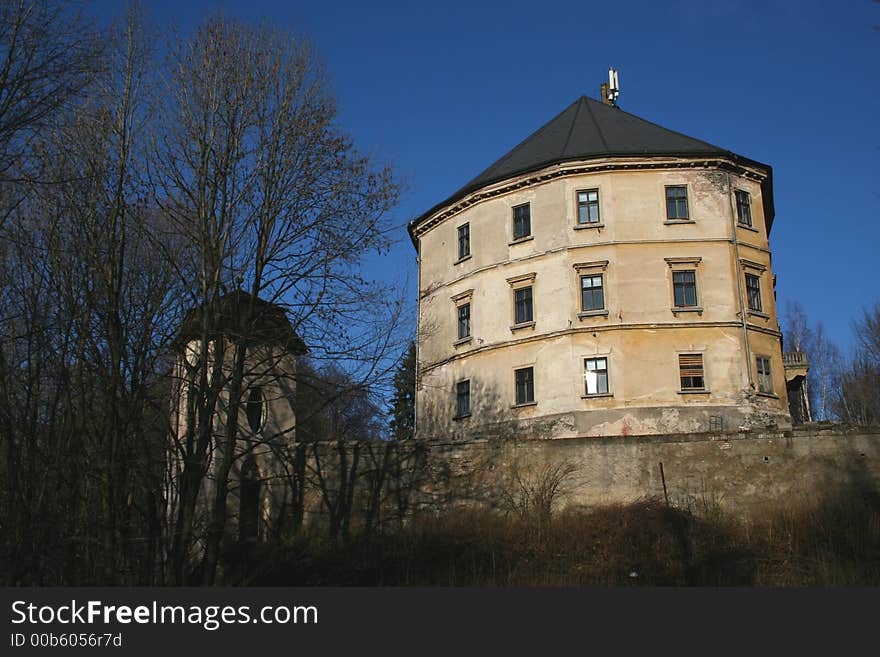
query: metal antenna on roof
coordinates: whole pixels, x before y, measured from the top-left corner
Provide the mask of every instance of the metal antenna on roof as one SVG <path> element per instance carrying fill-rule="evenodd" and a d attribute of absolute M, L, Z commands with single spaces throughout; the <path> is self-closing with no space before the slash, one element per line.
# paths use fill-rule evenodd
<path fill-rule="evenodd" d="M 620 91 L 618 71 L 611 67 L 609 71 L 608 98 L 612 106 L 617 107 L 617 101 Z"/>
<path fill-rule="evenodd" d="M 602 103 L 610 106 L 617 107 L 617 100 L 620 90 L 618 73 L 613 67 L 609 69 L 608 82 L 606 83 L 603 82 L 600 87 L 600 97 Z"/>

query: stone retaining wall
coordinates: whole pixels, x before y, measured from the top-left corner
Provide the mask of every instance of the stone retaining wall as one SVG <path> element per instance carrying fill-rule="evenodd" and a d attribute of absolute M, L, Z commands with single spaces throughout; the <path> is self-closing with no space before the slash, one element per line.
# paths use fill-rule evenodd
<path fill-rule="evenodd" d="M 491 440 L 456 443 L 433 442 L 426 444 L 425 474 L 418 495 L 421 508 L 479 504 L 497 506 L 516 501 L 517 497 L 558 480 L 559 492 L 556 500 L 564 504 L 594 505 L 630 501 L 646 497 L 664 497 L 664 478 L 670 502 L 688 505 L 710 504 L 743 515 L 758 511 L 763 506 L 807 497 L 818 498 L 827 491 L 847 488 L 880 491 L 880 429 L 849 429 L 845 427 L 816 425 L 788 431 L 768 432 L 601 437 L 548 440 Z"/>
<path fill-rule="evenodd" d="M 696 511 L 717 508 L 745 517 L 781 503 L 819 500 L 824 496 L 849 491 L 880 493 L 880 429 L 854 429 L 832 425 L 817 425 L 788 431 L 683 434 L 552 439 L 502 438 L 451 442 L 355 443 L 324 442 L 301 445 L 294 508 L 294 515 L 311 528 L 326 526 L 334 533 L 399 524 L 416 513 L 448 512 L 465 506 L 513 510 L 552 499 L 553 507 L 624 503 L 648 497 L 663 499 Z"/>

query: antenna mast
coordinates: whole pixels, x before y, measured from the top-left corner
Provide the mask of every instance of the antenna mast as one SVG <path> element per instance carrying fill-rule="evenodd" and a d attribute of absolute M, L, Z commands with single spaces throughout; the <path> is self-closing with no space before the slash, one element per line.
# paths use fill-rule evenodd
<path fill-rule="evenodd" d="M 617 101 L 620 91 L 618 71 L 612 67 L 609 70 L 608 97 L 609 102 L 612 106 L 617 107 Z"/>

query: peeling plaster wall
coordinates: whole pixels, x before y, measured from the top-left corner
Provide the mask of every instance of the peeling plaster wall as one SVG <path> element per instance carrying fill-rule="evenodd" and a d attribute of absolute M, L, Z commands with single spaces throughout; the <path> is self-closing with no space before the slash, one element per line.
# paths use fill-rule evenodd
<path fill-rule="evenodd" d="M 691 166 L 684 160 L 660 169 L 595 172 L 561 177 L 548 182 L 506 181 L 514 190 L 478 200 L 420 234 L 419 385 L 417 392 L 417 430 L 420 438 L 448 437 L 464 439 L 497 433 L 492 427 L 503 423 L 531 432 L 537 423 L 547 437 L 680 433 L 717 429 L 719 420 L 723 430 L 791 427 L 773 290 L 773 275 L 759 182 L 724 171 Z M 678 353 L 703 353 L 707 392 L 698 394 L 680 391 Z M 584 358 L 607 356 L 612 390 L 608 396 L 584 398 Z M 673 309 L 672 268 L 695 269 L 699 311 Z M 580 272 L 602 271 L 605 313 L 580 313 Z M 534 325 L 513 327 L 513 279 L 531 276 Z M 761 281 L 762 313 L 747 312 L 747 340 L 742 325 L 743 261 Z M 577 190 L 599 189 L 601 228 L 577 226 Z M 666 222 L 665 187 L 686 185 L 690 222 Z M 514 368 L 534 367 L 536 405 L 514 407 Z M 754 386 L 755 356 L 770 357 L 774 396 L 756 395 Z M 514 242 L 512 232 L 512 207 L 525 203 L 531 206 L 531 238 Z M 751 193 L 752 228 L 734 226 L 733 189 Z M 454 419 L 456 381 L 470 380 L 473 411 L 469 419 Z M 470 340 L 457 339 L 457 305 L 463 297 L 470 301 Z M 469 224 L 470 256 L 457 261 L 457 228 Z M 588 263 L 607 263 L 598 270 L 577 269 Z M 675 259 L 687 259 L 689 264 L 672 264 Z"/>

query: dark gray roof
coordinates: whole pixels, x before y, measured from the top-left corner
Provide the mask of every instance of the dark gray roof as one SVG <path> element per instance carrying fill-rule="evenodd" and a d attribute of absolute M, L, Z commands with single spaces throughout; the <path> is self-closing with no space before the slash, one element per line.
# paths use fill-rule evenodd
<path fill-rule="evenodd" d="M 759 165 L 770 171 L 770 167 L 741 157 L 717 146 L 662 127 L 619 109 L 582 95 L 554 118 L 527 138 L 448 198 L 411 222 L 411 228 L 437 210 L 484 186 L 559 162 L 614 156 L 725 156 Z"/>
<path fill-rule="evenodd" d="M 308 349 L 294 330 L 283 307 L 254 296 L 242 290 L 236 290 L 221 297 L 218 302 L 217 316 L 208 339 L 221 335 L 231 340 L 243 340 L 253 344 L 274 344 L 285 348 L 297 354 L 305 353 Z M 191 309 L 187 314 L 182 323 L 177 342 L 182 345 L 190 340 L 198 338 L 202 335 L 204 306 Z"/>
<path fill-rule="evenodd" d="M 712 155 L 727 154 L 725 150 L 708 143 L 663 128 L 610 105 L 582 96 L 545 125 L 463 187 L 472 189 L 560 161 L 615 155 L 640 155 L 679 154 Z"/>

